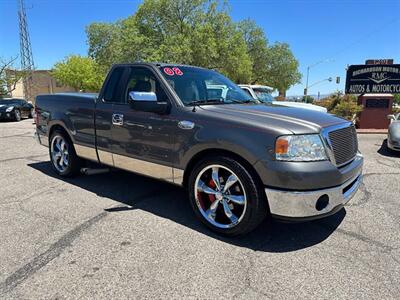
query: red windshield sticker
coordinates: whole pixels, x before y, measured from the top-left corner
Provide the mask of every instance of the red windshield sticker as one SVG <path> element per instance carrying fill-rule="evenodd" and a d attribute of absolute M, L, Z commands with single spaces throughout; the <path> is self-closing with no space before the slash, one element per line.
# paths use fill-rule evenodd
<path fill-rule="evenodd" d="M 181 76 L 183 75 L 183 72 L 177 67 L 173 67 L 173 71 L 174 71 L 176 75 Z"/>
<path fill-rule="evenodd" d="M 173 76 L 174 75 L 174 71 L 170 68 L 167 67 L 163 69 L 164 73 L 165 73 L 170 76 Z"/>

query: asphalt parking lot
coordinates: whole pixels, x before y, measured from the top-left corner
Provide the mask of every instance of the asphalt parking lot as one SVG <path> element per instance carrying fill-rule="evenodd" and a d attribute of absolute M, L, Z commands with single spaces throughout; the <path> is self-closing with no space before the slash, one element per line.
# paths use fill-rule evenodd
<path fill-rule="evenodd" d="M 51 299 L 80 298 L 198 298 L 349 299 L 400 299 L 400 155 L 389 154 L 382 145 L 385 135 L 359 135 L 360 147 L 365 156 L 364 181 L 362 188 L 347 207 L 335 215 L 319 221 L 297 224 L 266 222 L 250 235 L 232 239 L 222 238 L 208 231 L 195 219 L 184 191 L 176 186 L 121 171 L 65 180 L 56 176 L 51 169 L 46 148 L 37 144 L 32 137 L 34 130 L 31 119 L 20 122 L 0 122 L 0 298 Z"/>

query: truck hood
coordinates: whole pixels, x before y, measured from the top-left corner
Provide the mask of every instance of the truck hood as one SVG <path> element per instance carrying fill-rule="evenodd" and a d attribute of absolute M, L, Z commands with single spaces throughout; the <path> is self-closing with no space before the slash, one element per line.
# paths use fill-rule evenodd
<path fill-rule="evenodd" d="M 254 126 L 259 126 L 269 128 L 274 128 L 289 131 L 292 133 L 296 134 L 319 133 L 322 128 L 345 123 L 349 121 L 330 114 L 312 110 L 293 107 L 287 107 L 279 105 L 263 104 L 259 104 L 255 105 L 251 104 L 229 104 L 224 105 L 218 105 L 202 106 L 202 108 L 208 111 L 226 115 L 239 121 L 254 124 Z"/>

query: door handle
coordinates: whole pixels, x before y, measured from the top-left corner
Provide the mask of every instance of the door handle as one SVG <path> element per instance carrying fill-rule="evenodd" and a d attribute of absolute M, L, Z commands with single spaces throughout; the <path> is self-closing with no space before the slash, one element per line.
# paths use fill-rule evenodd
<path fill-rule="evenodd" d="M 122 126 L 123 124 L 123 116 L 124 118 L 123 114 L 113 114 L 112 117 L 112 123 L 113 125 Z"/>

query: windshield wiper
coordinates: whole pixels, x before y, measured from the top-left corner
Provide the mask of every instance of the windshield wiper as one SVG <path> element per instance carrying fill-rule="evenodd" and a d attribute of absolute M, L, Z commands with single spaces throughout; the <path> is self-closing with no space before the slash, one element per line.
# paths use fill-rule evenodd
<path fill-rule="evenodd" d="M 230 99 L 226 102 L 225 103 L 229 104 L 229 102 L 234 103 L 242 104 L 255 103 L 259 103 L 259 100 L 254 99 L 244 100 L 243 101 L 241 100 Z"/>
<path fill-rule="evenodd" d="M 205 105 L 220 104 L 218 105 L 226 104 L 230 104 L 234 103 L 239 104 L 258 103 L 260 103 L 259 101 L 255 99 L 251 99 L 242 101 L 240 100 L 230 99 L 227 101 L 222 100 L 224 99 L 218 98 L 214 98 L 216 99 L 199 100 L 193 101 L 189 103 L 188 104 L 188 105 L 193 106 L 193 112 L 197 111 L 196 110 L 195 108 L 196 106 Z"/>
<path fill-rule="evenodd" d="M 196 100 L 189 103 L 187 104 L 189 105 L 193 105 L 193 106 L 197 105 L 212 104 L 222 104 L 224 103 L 221 99 L 217 98 L 219 99 L 214 99 L 200 100 Z"/>
<path fill-rule="evenodd" d="M 223 104 L 223 103 L 220 98 L 215 99 L 199 100 L 197 100 L 193 101 L 187 104 L 190 106 L 193 106 L 193 112 L 196 112 L 196 106 L 204 105 L 219 104 Z"/>

